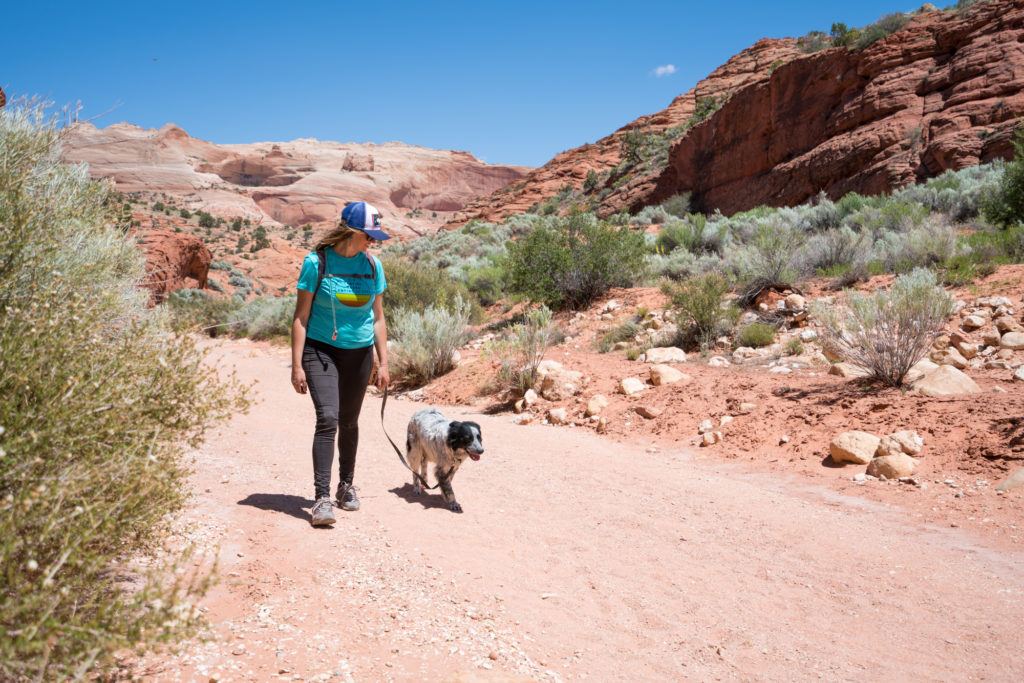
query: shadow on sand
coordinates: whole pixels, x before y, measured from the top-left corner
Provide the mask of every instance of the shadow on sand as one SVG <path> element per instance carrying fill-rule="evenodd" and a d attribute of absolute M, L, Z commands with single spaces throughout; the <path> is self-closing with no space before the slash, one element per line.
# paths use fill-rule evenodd
<path fill-rule="evenodd" d="M 315 501 L 300 496 L 285 494 L 261 493 L 254 493 L 241 500 L 237 504 L 255 507 L 259 509 L 280 512 L 308 522 L 312 519 L 309 510 Z"/>
<path fill-rule="evenodd" d="M 413 487 L 411 483 L 406 483 L 400 487 L 390 489 L 389 491 L 407 502 L 411 504 L 420 504 L 424 509 L 437 508 L 442 508 L 447 509 L 448 505 L 440 494 L 432 494 L 427 492 L 417 495 L 413 493 Z"/>

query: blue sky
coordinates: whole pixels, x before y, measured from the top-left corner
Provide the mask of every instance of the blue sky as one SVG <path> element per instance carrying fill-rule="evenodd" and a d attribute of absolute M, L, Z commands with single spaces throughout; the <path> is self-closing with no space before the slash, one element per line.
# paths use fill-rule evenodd
<path fill-rule="evenodd" d="M 659 110 L 732 55 L 763 37 L 798 36 L 815 29 L 827 31 L 834 20 L 859 27 L 888 12 L 913 9 L 890 0 L 735 2 L 556 2 L 438 2 L 246 2 L 11 2 L 4 13 L 6 30 L 0 66 L 0 83 L 10 95 L 40 95 L 60 105 L 81 101 L 83 118 L 95 117 L 98 126 L 126 120 L 150 128 L 174 121 L 195 136 L 223 144 L 301 138 L 363 142 L 401 141 L 437 148 L 467 150 L 488 162 L 541 165 L 560 151 L 598 139 L 636 117 Z M 674 64 L 675 72 L 657 77 L 656 68 Z"/>

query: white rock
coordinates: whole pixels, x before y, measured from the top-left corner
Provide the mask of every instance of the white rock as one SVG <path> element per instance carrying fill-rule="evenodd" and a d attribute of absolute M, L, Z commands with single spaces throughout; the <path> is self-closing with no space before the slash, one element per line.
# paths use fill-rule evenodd
<path fill-rule="evenodd" d="M 913 384 L 913 390 L 926 396 L 937 397 L 977 393 L 981 391 L 979 386 L 969 377 L 959 370 L 949 365 L 944 365 L 929 373 Z"/>
<path fill-rule="evenodd" d="M 643 381 L 636 377 L 628 377 L 620 380 L 618 388 L 620 392 L 628 396 L 634 395 L 644 391 L 648 388 L 646 384 Z"/>
<path fill-rule="evenodd" d="M 967 361 L 954 347 L 949 347 L 941 358 L 940 365 L 950 365 L 958 369 L 964 369 L 968 366 Z"/>
<path fill-rule="evenodd" d="M 876 457 L 868 465 L 866 474 L 879 477 L 880 478 L 884 476 L 888 479 L 897 479 L 913 475 L 916 470 L 917 463 L 915 459 L 903 453 L 898 454 Z"/>
<path fill-rule="evenodd" d="M 725 415 L 720 418 L 719 425 L 720 427 L 724 427 L 733 421 L 735 419 L 730 415 Z"/>
<path fill-rule="evenodd" d="M 710 419 L 704 419 L 700 424 L 698 428 L 698 434 L 704 434 L 714 430 L 714 422 Z"/>
<path fill-rule="evenodd" d="M 1023 366 L 1018 367 L 1014 373 L 1012 378 L 1016 381 L 1020 381 L 1024 382 L 1024 364 Z"/>
<path fill-rule="evenodd" d="M 656 347 L 648 349 L 639 359 L 643 362 L 660 364 L 669 363 L 679 363 L 687 361 L 687 353 L 678 347 Z"/>
<path fill-rule="evenodd" d="M 617 300 L 613 299 L 607 302 L 604 306 L 602 310 L 603 313 L 608 313 L 616 310 L 622 307 L 622 303 Z"/>
<path fill-rule="evenodd" d="M 663 413 L 663 409 L 652 406 L 637 406 L 634 411 L 646 419 L 655 419 Z"/>
<path fill-rule="evenodd" d="M 806 301 L 804 297 L 798 294 L 794 293 L 789 295 L 785 299 L 785 308 L 790 311 L 803 311 L 806 307 Z"/>
<path fill-rule="evenodd" d="M 983 306 L 995 309 L 1001 306 L 1011 306 L 1012 304 L 1011 300 L 1006 297 L 1000 296 L 993 296 L 989 297 L 981 297 L 974 302 L 978 306 Z"/>
<path fill-rule="evenodd" d="M 964 330 L 971 331 L 985 327 L 986 321 L 983 317 L 976 315 L 969 315 L 962 321 L 961 326 Z"/>
<path fill-rule="evenodd" d="M 567 416 L 567 412 L 565 408 L 554 408 L 548 411 L 548 419 L 551 424 L 558 425 L 562 425 L 566 424 L 568 420 Z"/>
<path fill-rule="evenodd" d="M 790 374 L 792 371 L 792 369 L 786 366 L 780 365 L 779 366 L 773 367 L 769 370 L 769 373 L 774 374 Z"/>
<path fill-rule="evenodd" d="M 815 341 L 819 337 L 816 331 L 812 329 L 806 329 L 800 332 L 799 337 L 802 342 L 806 343 Z"/>
<path fill-rule="evenodd" d="M 1024 349 L 1024 332 L 1012 331 L 1002 335 L 1000 342 L 1000 346 L 1004 349 L 1019 350 Z"/>
<path fill-rule="evenodd" d="M 832 365 L 829 370 L 829 374 L 847 378 L 859 378 L 869 376 L 871 373 L 866 369 L 848 362 L 840 362 Z"/>
<path fill-rule="evenodd" d="M 747 402 L 740 402 L 738 409 L 739 414 L 748 414 L 754 411 L 757 407 L 755 403 Z"/>
<path fill-rule="evenodd" d="M 879 446 L 880 438 L 872 434 L 857 430 L 852 430 L 840 434 L 833 438 L 830 444 L 830 454 L 833 460 L 838 463 L 845 462 L 851 462 L 857 464 L 865 464 L 870 463 Z"/>
<path fill-rule="evenodd" d="M 994 324 L 996 328 L 1002 335 L 1010 332 L 1017 332 L 1021 331 L 1022 327 L 1016 320 L 1009 316 L 1003 316 L 994 320 Z"/>
<path fill-rule="evenodd" d="M 710 432 L 707 432 L 702 435 L 701 445 L 706 447 L 707 446 L 713 445 L 718 443 L 722 440 L 722 436 L 721 432 L 714 431 Z"/>
<path fill-rule="evenodd" d="M 909 455 L 916 456 L 920 454 L 924 445 L 924 439 L 916 431 L 908 430 L 901 430 L 890 434 L 887 438 L 898 444 L 902 452 Z"/>
<path fill-rule="evenodd" d="M 939 365 L 927 359 L 922 359 L 913 365 L 908 372 L 904 379 L 905 384 L 912 384 L 938 368 Z"/>
<path fill-rule="evenodd" d="M 965 359 L 971 359 L 977 356 L 981 349 L 979 344 L 964 341 L 957 344 L 956 348 Z"/>
<path fill-rule="evenodd" d="M 681 382 L 688 382 L 692 380 L 692 377 L 668 365 L 662 364 L 657 364 L 650 367 L 650 380 L 652 385 L 659 386 Z"/>
<path fill-rule="evenodd" d="M 513 418 L 513 423 L 519 425 L 525 425 L 530 423 L 533 421 L 534 417 L 531 413 L 523 413 Z"/>
<path fill-rule="evenodd" d="M 525 407 L 530 407 L 536 403 L 538 399 L 537 393 L 532 389 L 528 389 L 524 394 L 523 399 L 522 399 Z"/>
<path fill-rule="evenodd" d="M 731 364 L 727 359 L 721 356 L 712 356 L 707 363 L 709 367 L 727 367 Z"/>
<path fill-rule="evenodd" d="M 586 416 L 598 416 L 609 404 L 609 400 L 604 394 L 594 394 L 588 402 L 586 410 Z"/>
<path fill-rule="evenodd" d="M 987 330 L 983 333 L 982 342 L 985 346 L 994 347 L 998 347 L 1001 340 L 1001 334 L 996 330 Z"/>

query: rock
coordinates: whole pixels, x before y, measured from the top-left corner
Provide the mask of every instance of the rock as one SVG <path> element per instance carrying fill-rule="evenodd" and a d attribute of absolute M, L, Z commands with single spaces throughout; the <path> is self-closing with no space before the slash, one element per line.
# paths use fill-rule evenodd
<path fill-rule="evenodd" d="M 969 331 L 980 329 L 986 325 L 986 321 L 983 317 L 976 315 L 969 315 L 962 321 L 961 326 L 964 330 Z"/>
<path fill-rule="evenodd" d="M 790 437 L 787 435 L 782 435 L 779 439 L 778 443 L 780 446 L 786 444 L 790 442 Z"/>
<path fill-rule="evenodd" d="M 982 343 L 986 346 L 992 346 L 996 347 L 1000 345 L 1001 336 L 999 332 L 995 330 L 986 330 L 982 336 Z"/>
<path fill-rule="evenodd" d="M 613 351 L 619 351 L 627 349 L 631 346 L 631 343 L 627 341 L 620 341 L 614 343 L 611 349 Z"/>
<path fill-rule="evenodd" d="M 150 229 L 133 233 L 139 247 L 145 255 L 145 275 L 139 285 L 150 291 L 150 305 L 161 303 L 174 291 L 186 288 L 206 289 L 212 257 L 212 253 L 200 237 L 183 232 L 179 233 L 165 229 Z"/>
<path fill-rule="evenodd" d="M 704 434 L 713 430 L 714 430 L 714 422 L 710 419 L 704 419 L 700 424 L 698 428 L 698 434 Z"/>
<path fill-rule="evenodd" d="M 1010 332 L 1020 332 L 1023 328 L 1016 320 L 1009 316 L 1003 316 L 994 320 L 994 324 L 996 328 L 1002 335 Z"/>
<path fill-rule="evenodd" d="M 1024 349 L 1024 332 L 1012 331 L 1002 335 L 1000 342 L 1000 345 L 1003 349 L 1018 350 Z"/>
<path fill-rule="evenodd" d="M 938 368 L 939 365 L 927 359 L 922 359 L 913 365 L 904 378 L 904 384 L 912 384 Z"/>
<path fill-rule="evenodd" d="M 804 297 L 798 294 L 794 293 L 789 295 L 785 298 L 785 309 L 793 312 L 802 311 L 806 308 L 806 301 Z"/>
<path fill-rule="evenodd" d="M 723 436 L 721 432 L 713 431 L 704 433 L 701 440 L 701 446 L 705 447 L 719 443 L 722 440 Z"/>
<path fill-rule="evenodd" d="M 792 369 L 784 365 L 780 365 L 770 368 L 769 373 L 774 374 L 790 374 L 792 371 Z"/>
<path fill-rule="evenodd" d="M 604 417 L 600 417 L 597 424 L 596 429 L 597 433 L 603 433 L 607 432 L 608 426 L 608 420 Z"/>
<path fill-rule="evenodd" d="M 684 362 L 688 359 L 685 351 L 676 347 L 657 347 L 649 349 L 638 358 L 642 362 L 659 364 Z"/>
<path fill-rule="evenodd" d="M 565 369 L 560 364 L 556 367 L 547 367 L 544 373 L 538 368 L 540 395 L 551 401 L 560 401 L 577 394 L 581 391 L 583 383 L 583 372 Z"/>
<path fill-rule="evenodd" d="M 903 453 L 914 456 L 919 455 L 923 449 L 924 443 L 924 439 L 916 431 L 906 430 L 900 430 L 889 435 L 886 438 L 896 442 Z"/>
<path fill-rule="evenodd" d="M 1022 467 L 1017 469 L 999 484 L 995 487 L 997 491 L 1008 491 L 1023 487 L 1024 487 L 1024 467 Z"/>
<path fill-rule="evenodd" d="M 525 408 L 525 404 L 524 399 L 519 399 L 514 403 L 513 410 L 517 415 L 523 412 Z"/>
<path fill-rule="evenodd" d="M 913 383 L 913 390 L 926 396 L 938 397 L 977 393 L 981 391 L 979 386 L 969 377 L 959 370 L 949 365 L 943 365 Z"/>
<path fill-rule="evenodd" d="M 752 358 L 757 358 L 762 356 L 761 352 L 750 347 L 739 347 L 733 351 L 732 356 L 733 363 L 741 363 L 745 360 Z"/>
<path fill-rule="evenodd" d="M 589 417 L 599 415 L 609 404 L 608 398 L 602 394 L 594 394 L 588 402 L 585 414 Z"/>
<path fill-rule="evenodd" d="M 916 460 L 908 455 L 899 452 L 898 454 L 876 457 L 868 465 L 866 474 L 879 477 L 880 478 L 884 476 L 888 479 L 898 479 L 904 477 L 909 477 L 915 473 L 917 464 Z"/>
<path fill-rule="evenodd" d="M 741 414 L 748 414 L 754 411 L 757 407 L 755 403 L 747 402 L 741 402 L 738 407 L 738 412 Z"/>
<path fill-rule="evenodd" d="M 1006 360 L 995 358 L 986 361 L 983 365 L 984 368 L 989 369 L 997 369 L 1008 370 L 1012 369 L 1010 364 Z"/>
<path fill-rule="evenodd" d="M 513 419 L 513 423 L 519 425 L 525 425 L 531 423 L 535 417 L 529 413 L 523 413 L 518 415 Z"/>
<path fill-rule="evenodd" d="M 646 390 L 648 387 L 643 381 L 636 377 L 628 377 L 620 380 L 618 388 L 621 393 L 630 396 L 637 394 Z"/>
<path fill-rule="evenodd" d="M 976 300 L 975 304 L 978 306 L 982 306 L 994 309 L 996 309 L 1002 306 L 1011 306 L 1012 304 L 1011 300 L 1006 297 L 1000 296 L 992 296 L 988 297 L 981 297 Z"/>
<path fill-rule="evenodd" d="M 558 425 L 565 425 L 568 421 L 566 408 L 554 408 L 548 411 L 548 419 L 551 424 Z"/>
<path fill-rule="evenodd" d="M 707 363 L 709 367 L 727 367 L 731 364 L 727 359 L 721 356 L 712 356 Z"/>
<path fill-rule="evenodd" d="M 1012 379 L 1016 381 L 1020 381 L 1024 382 L 1024 365 L 1018 367 L 1013 374 Z"/>
<path fill-rule="evenodd" d="M 811 329 L 807 329 L 800 332 L 799 337 L 800 341 L 806 343 L 812 342 L 817 340 L 818 336 L 817 332 Z"/>
<path fill-rule="evenodd" d="M 870 376 L 871 373 L 866 369 L 847 362 L 840 362 L 832 365 L 829 370 L 829 374 L 847 378 L 860 378 Z"/>
<path fill-rule="evenodd" d="M 958 369 L 965 369 L 968 364 L 966 359 L 954 348 L 950 347 L 944 353 L 940 360 L 940 365 L 950 365 Z"/>
<path fill-rule="evenodd" d="M 617 310 L 622 307 L 622 303 L 619 300 L 611 299 L 606 303 L 602 309 L 602 313 L 608 313 Z"/>
<path fill-rule="evenodd" d="M 731 415 L 725 415 L 720 418 L 719 425 L 721 427 L 723 427 L 735 420 Z"/>
<path fill-rule="evenodd" d="M 976 357 L 980 352 L 981 348 L 979 344 L 966 342 L 962 342 L 956 345 L 956 348 L 964 359 L 971 359 Z"/>
<path fill-rule="evenodd" d="M 536 392 L 532 389 L 527 389 L 522 399 L 525 407 L 530 407 L 534 405 L 538 400 L 538 396 Z"/>
<path fill-rule="evenodd" d="M 650 380 L 652 385 L 659 386 L 681 382 L 688 382 L 692 380 L 692 377 L 668 365 L 662 364 L 657 364 L 650 367 Z"/>
<path fill-rule="evenodd" d="M 646 419 L 654 419 L 658 417 L 663 413 L 663 409 L 658 408 L 651 406 L 637 406 L 634 411 Z"/>
<path fill-rule="evenodd" d="M 838 463 L 847 462 L 858 464 L 866 464 L 870 462 L 878 449 L 880 438 L 872 434 L 857 430 L 842 433 L 834 437 L 830 445 L 830 454 L 833 460 Z"/>

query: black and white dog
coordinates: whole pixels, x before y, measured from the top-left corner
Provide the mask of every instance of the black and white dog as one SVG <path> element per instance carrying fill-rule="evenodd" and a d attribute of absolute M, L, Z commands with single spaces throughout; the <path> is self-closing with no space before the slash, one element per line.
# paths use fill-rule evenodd
<path fill-rule="evenodd" d="M 433 462 L 435 466 L 435 476 L 439 483 L 443 496 L 451 511 L 461 513 L 463 508 L 456 500 L 451 484 L 452 479 L 467 456 L 476 462 L 484 452 L 480 426 L 474 422 L 462 422 L 449 420 L 434 408 L 417 411 L 409 421 L 407 435 L 407 457 L 409 466 L 413 472 L 419 472 L 421 478 L 413 477 L 413 493 L 419 496 L 423 491 L 420 480 L 426 481 L 428 463 Z"/>

